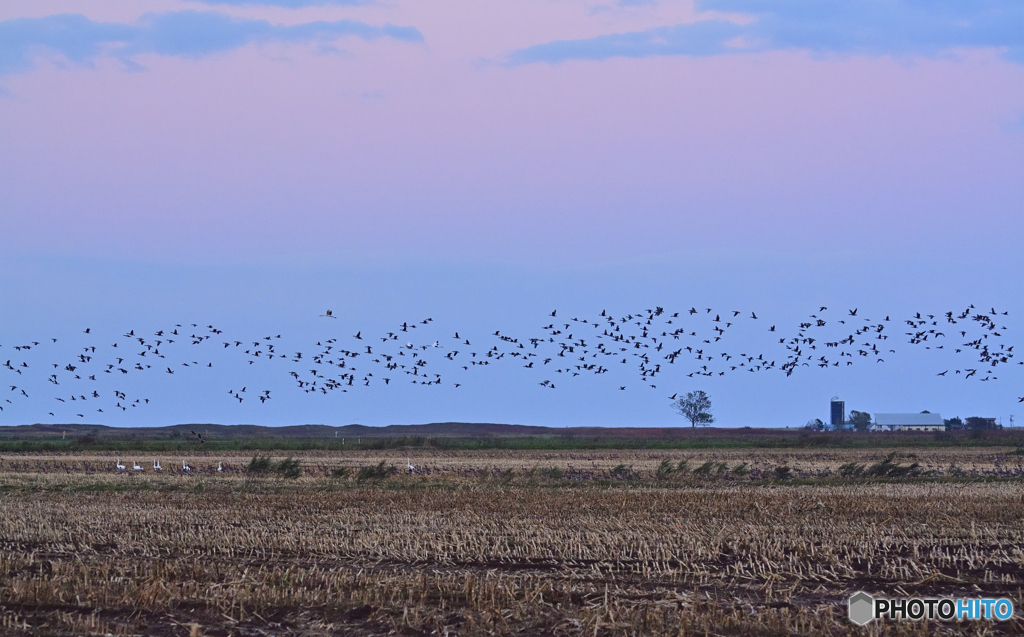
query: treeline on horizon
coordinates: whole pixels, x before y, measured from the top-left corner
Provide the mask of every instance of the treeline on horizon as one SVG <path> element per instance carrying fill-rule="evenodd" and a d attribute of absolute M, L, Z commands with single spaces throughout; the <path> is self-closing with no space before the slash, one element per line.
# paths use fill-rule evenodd
<path fill-rule="evenodd" d="M 1007 446 L 1024 447 L 1024 429 L 972 430 L 937 432 L 818 432 L 804 428 L 794 429 L 712 428 L 673 430 L 612 429 L 596 434 L 588 427 L 585 434 L 568 429 L 542 434 L 414 435 L 303 436 L 273 435 L 273 427 L 254 435 L 219 436 L 211 432 L 201 438 L 178 426 L 140 436 L 140 429 L 124 430 L 106 427 L 79 426 L 72 432 L 51 432 L 45 436 L 28 428 L 6 427 L 0 435 L 0 452 L 29 453 L 33 452 L 52 453 L 94 451 L 203 452 L 232 451 L 314 451 L 355 452 L 398 449 L 445 450 L 498 450 L 683 449 L 772 448 L 883 448 L 906 447 Z"/>

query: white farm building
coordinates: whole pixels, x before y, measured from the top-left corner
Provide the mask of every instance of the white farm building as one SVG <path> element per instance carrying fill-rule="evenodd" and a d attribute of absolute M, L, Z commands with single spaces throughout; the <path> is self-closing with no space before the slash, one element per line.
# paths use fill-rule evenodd
<path fill-rule="evenodd" d="M 940 414 L 936 413 L 876 413 L 873 429 L 877 431 L 945 431 L 946 427 Z"/>

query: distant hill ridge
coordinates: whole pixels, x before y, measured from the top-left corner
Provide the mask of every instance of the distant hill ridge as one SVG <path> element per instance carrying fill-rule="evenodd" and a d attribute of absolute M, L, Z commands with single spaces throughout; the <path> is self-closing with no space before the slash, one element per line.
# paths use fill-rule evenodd
<path fill-rule="evenodd" d="M 275 427 L 243 424 L 239 425 L 226 425 L 211 423 L 190 423 L 159 427 L 113 427 L 104 425 L 72 423 L 66 424 L 38 424 L 11 426 L 0 426 L 0 437 L 14 437 L 18 438 L 67 434 L 79 436 L 88 434 L 125 436 L 134 434 L 145 437 L 163 437 L 177 432 L 185 434 L 195 431 L 211 436 L 225 438 L 242 437 L 314 438 L 341 436 L 399 436 L 446 435 L 469 436 L 492 435 L 545 435 L 566 430 L 546 427 L 489 423 L 462 423 L 451 422 L 409 425 L 394 425 L 375 427 L 355 424 L 343 426 L 335 426 L 312 424 Z"/>
<path fill-rule="evenodd" d="M 813 432 L 803 428 L 762 428 L 740 427 L 721 428 L 661 427 L 571 427 L 563 428 L 509 424 L 444 422 L 424 424 L 375 427 L 360 425 L 333 426 L 312 424 L 275 427 L 241 424 L 188 423 L 161 427 L 116 427 L 75 423 L 0 426 L 0 449 L 7 451 L 56 451 L 86 447 L 112 450 L 153 445 L 162 449 L 189 447 L 201 442 L 208 442 L 221 449 L 379 449 L 411 446 L 459 449 L 576 449 L 618 448 L 677 449 L 759 447 L 785 448 L 806 447 L 894 448 L 902 446 L 1024 446 L 1024 428 L 984 432 L 911 432 L 864 433 L 852 432 Z M 192 432 L 200 433 L 201 441 Z"/>
<path fill-rule="evenodd" d="M 38 424 L 11 426 L 0 426 L 0 438 L 15 439 L 48 438 L 65 435 L 78 437 L 90 434 L 106 438 L 160 438 L 186 436 L 195 431 L 211 439 L 252 438 L 327 438 L 360 436 L 377 437 L 418 436 L 446 436 L 469 437 L 492 436 L 585 436 L 643 438 L 686 437 L 714 432 L 715 436 L 753 432 L 750 428 L 721 429 L 715 428 L 692 429 L 688 427 L 616 427 L 575 427 L 561 428 L 512 424 L 444 422 L 436 423 L 373 427 L 355 424 L 343 426 L 312 424 L 274 427 L 244 424 L 228 425 L 209 423 L 190 423 L 159 427 L 114 427 L 102 425 L 74 423 L 64 424 Z M 758 432 L 788 431 L 784 430 L 757 429 Z"/>

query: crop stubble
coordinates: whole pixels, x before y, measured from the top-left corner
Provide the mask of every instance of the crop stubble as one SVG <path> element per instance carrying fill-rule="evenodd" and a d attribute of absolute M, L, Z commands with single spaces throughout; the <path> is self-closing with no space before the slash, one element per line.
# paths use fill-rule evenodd
<path fill-rule="evenodd" d="M 308 475 L 296 481 L 247 479 L 240 474 L 117 476 L 99 469 L 92 475 L 70 470 L 95 460 L 71 457 L 4 457 L 0 468 L 0 566 L 0 600 L 4 634 L 356 634 L 615 634 L 828 635 L 878 633 L 1020 634 L 1024 622 L 931 623 L 891 622 L 856 630 L 845 618 L 847 596 L 858 589 L 886 595 L 1009 596 L 1020 606 L 1024 564 L 1024 497 L 1018 481 L 829 481 L 797 485 L 739 479 L 658 481 L 644 458 L 632 458 L 637 478 L 607 487 L 607 482 L 526 479 L 526 468 L 558 464 L 539 451 L 490 468 L 475 480 L 459 472 L 399 476 L 372 485 Z M 306 466 L 370 463 L 376 456 L 329 458 L 310 454 Z M 614 452 L 575 453 L 577 463 L 623 464 Z M 436 466 L 455 466 L 464 458 L 488 468 L 486 453 L 433 458 Z M 771 464 L 775 458 L 745 451 L 747 462 Z"/>

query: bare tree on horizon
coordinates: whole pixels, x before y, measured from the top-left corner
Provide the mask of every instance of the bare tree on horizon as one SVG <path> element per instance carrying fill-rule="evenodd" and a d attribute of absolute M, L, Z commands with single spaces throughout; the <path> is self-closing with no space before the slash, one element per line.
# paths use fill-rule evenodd
<path fill-rule="evenodd" d="M 697 425 L 708 426 L 715 421 L 710 413 L 711 403 L 710 399 L 706 393 L 702 390 L 696 391 L 687 393 L 686 396 L 678 398 L 672 405 L 677 411 L 681 415 L 691 422 L 691 427 L 696 427 Z"/>

